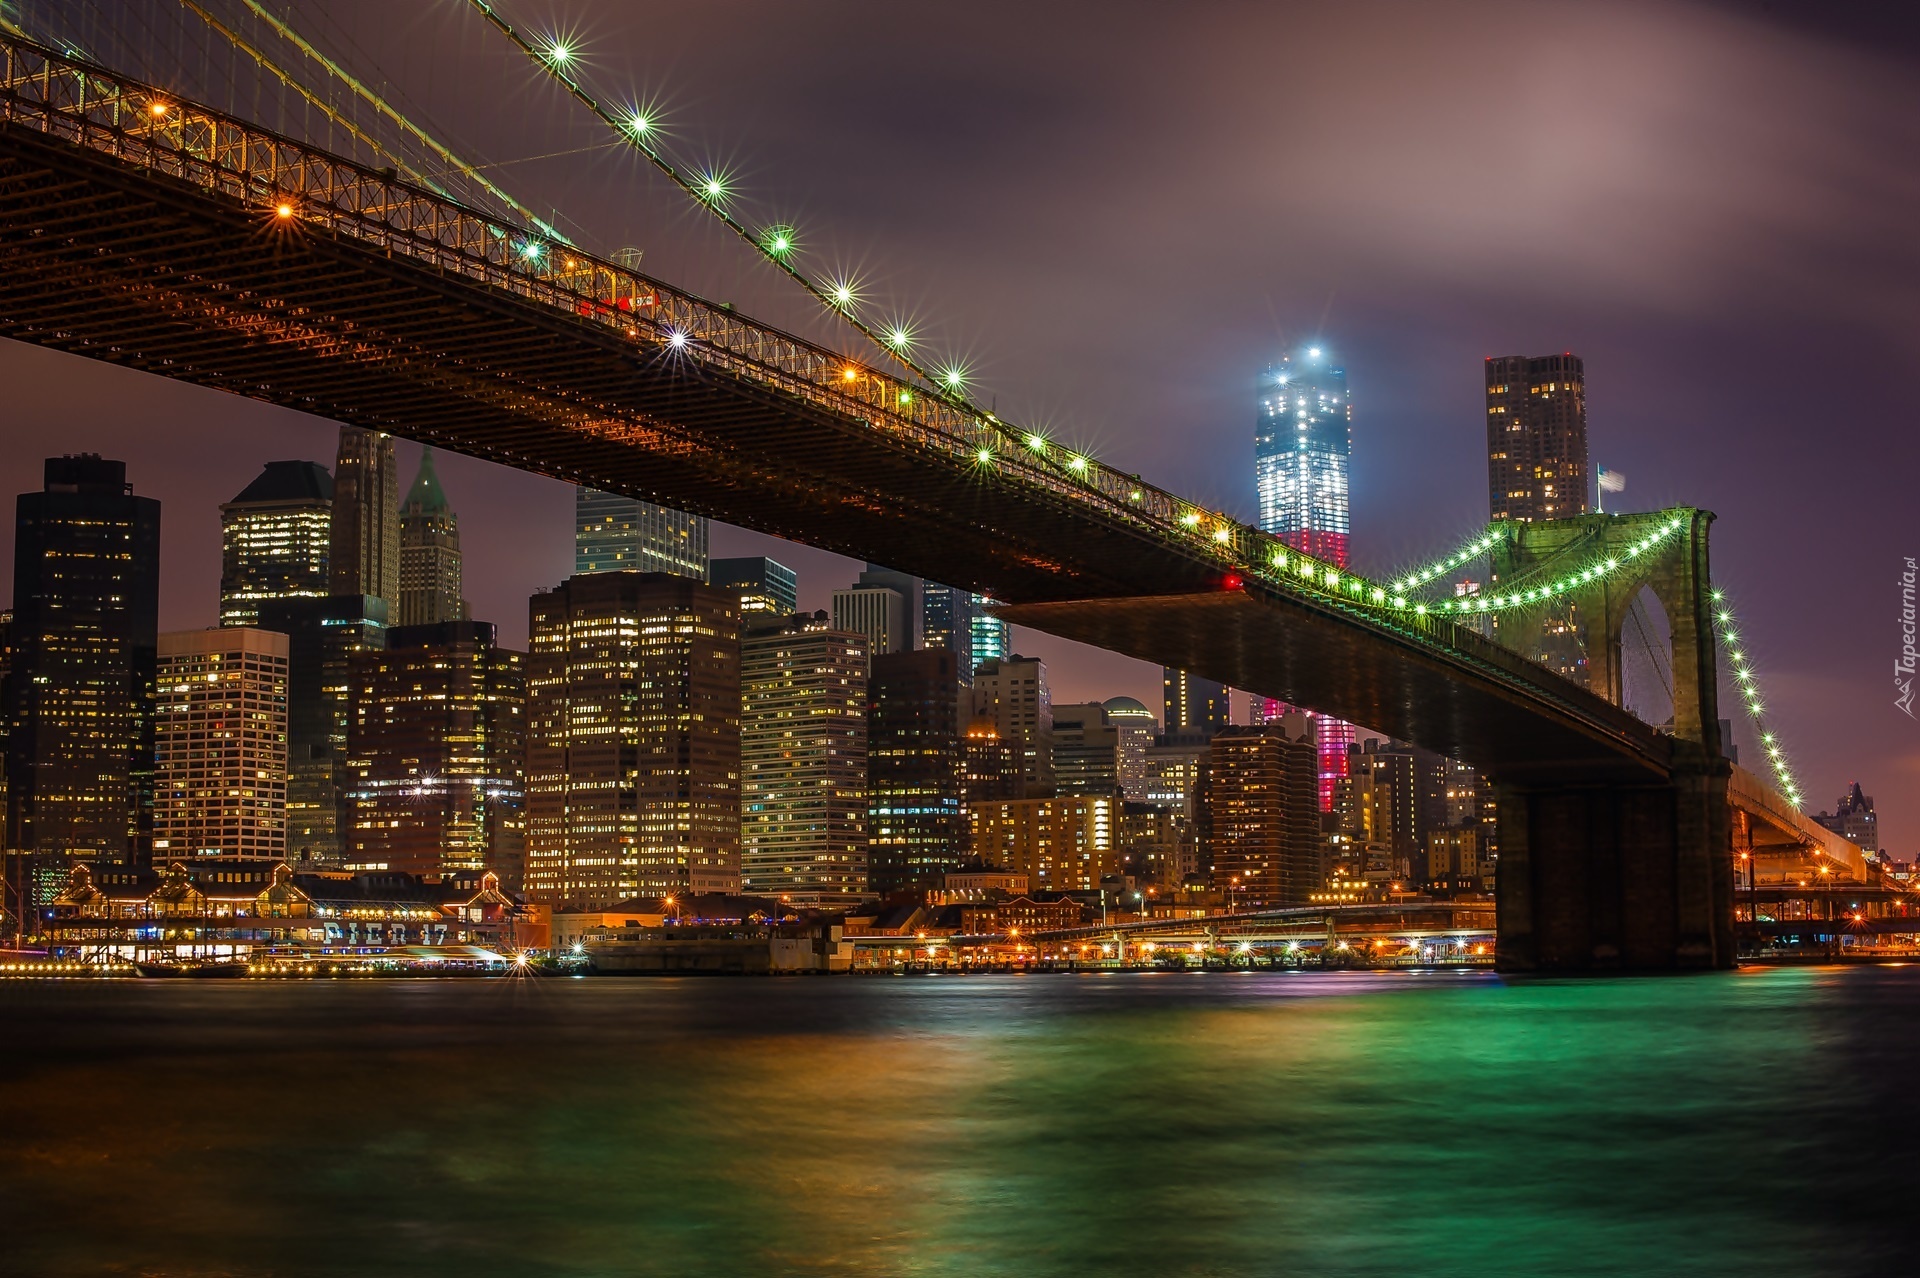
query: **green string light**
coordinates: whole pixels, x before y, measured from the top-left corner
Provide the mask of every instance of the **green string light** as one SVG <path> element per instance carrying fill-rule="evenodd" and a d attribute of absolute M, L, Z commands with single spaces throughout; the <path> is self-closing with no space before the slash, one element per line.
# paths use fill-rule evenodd
<path fill-rule="evenodd" d="M 1447 557 L 1392 583 L 1393 592 L 1404 594 L 1426 585 L 1436 579 L 1457 569 L 1489 552 L 1504 537 L 1508 526 L 1502 521 L 1489 525 L 1485 531 L 1472 542 Z"/>
<path fill-rule="evenodd" d="M 1770 729 L 1765 715 L 1766 703 L 1760 692 L 1750 659 L 1741 643 L 1733 612 L 1722 590 L 1711 590 L 1710 595 L 1715 635 L 1727 658 L 1734 683 L 1761 745 L 1780 791 L 1798 810 L 1802 805 L 1802 793 L 1793 775 L 1784 750 L 1775 732 Z"/>

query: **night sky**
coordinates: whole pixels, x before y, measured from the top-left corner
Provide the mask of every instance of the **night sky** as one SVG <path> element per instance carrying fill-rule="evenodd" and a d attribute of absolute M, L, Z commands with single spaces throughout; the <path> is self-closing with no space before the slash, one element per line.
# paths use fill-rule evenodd
<path fill-rule="evenodd" d="M 1905 858 L 1920 850 L 1920 725 L 1894 707 L 1900 569 L 1920 548 L 1912 403 L 1920 293 L 1920 40 L 1906 6 L 1484 3 L 946 5 L 739 3 L 598 5 L 518 0 L 499 6 L 517 25 L 570 36 L 598 85 L 659 104 L 677 155 L 731 167 L 749 220 L 793 222 L 809 265 L 858 269 L 878 315 L 911 315 L 934 351 L 970 361 L 982 401 L 1195 499 L 1251 516 L 1255 378 L 1287 346 L 1313 338 L 1347 367 L 1354 402 L 1353 543 L 1358 568 L 1388 573 L 1471 535 L 1487 515 L 1482 358 L 1572 350 L 1586 359 L 1592 460 L 1629 476 L 1619 509 L 1695 504 L 1715 511 L 1713 574 L 1737 606 L 1775 720 L 1816 810 L 1856 779 L 1878 800 L 1884 847 Z M 642 246 L 648 272 L 786 326 L 826 336 L 805 298 L 721 234 L 558 94 L 462 4 L 327 1 L 326 20 L 357 42 L 437 133 L 593 249 Z M 37 488 L 45 454 L 89 449 L 127 460 L 136 489 L 164 502 L 163 628 L 211 624 L 218 587 L 218 507 L 274 458 L 332 459 L 334 427 L 292 412 L 0 341 L 3 492 Z M 486 464 L 447 456 L 439 470 L 459 514 L 473 614 L 523 642 L 528 594 L 571 571 L 571 489 Z M 1131 694 L 1158 708 L 1158 669 L 1024 632 L 1017 646 L 1048 658 L 1056 700 Z M 801 571 L 803 605 L 818 607 L 858 566 L 823 554 L 716 527 L 714 554 L 771 553 Z M 403 487 L 419 450 L 402 444 Z"/>

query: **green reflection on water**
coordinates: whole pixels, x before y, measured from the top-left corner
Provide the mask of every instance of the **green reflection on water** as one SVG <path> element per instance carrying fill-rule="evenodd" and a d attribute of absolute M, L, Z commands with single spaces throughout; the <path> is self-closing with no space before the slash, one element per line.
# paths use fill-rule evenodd
<path fill-rule="evenodd" d="M 754 1272 L 835 1275 L 1675 1274 L 1869 1272 L 1821 1266 L 1859 1225 L 1807 1205 L 1806 1177 L 1838 1194 L 1835 1131 L 1860 1118 L 1835 1077 L 1850 1026 L 1828 1013 L 1849 973 L 1768 972 L 1687 979 L 1506 984 L 1483 976 L 1186 975 L 927 980 L 288 984 L 191 988 L 134 983 L 0 992 L 0 1011 L 60 1051 L 6 1067 L 0 1126 L 20 1141 L 1 1178 L 20 1273 L 705 1275 Z"/>

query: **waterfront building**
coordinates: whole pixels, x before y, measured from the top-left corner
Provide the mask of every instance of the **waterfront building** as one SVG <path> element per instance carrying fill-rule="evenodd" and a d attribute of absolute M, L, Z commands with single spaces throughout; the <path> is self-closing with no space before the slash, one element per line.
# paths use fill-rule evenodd
<path fill-rule="evenodd" d="M 497 872 L 509 891 L 519 891 L 524 874 L 526 654 L 498 646 L 493 624 L 457 620 L 388 629 L 384 647 L 365 648 L 348 656 L 350 718 L 346 746 L 346 796 L 348 812 L 342 859 L 347 870 L 385 870 L 427 876 L 486 870 Z"/>
<path fill-rule="evenodd" d="M 1317 797 L 1317 753 L 1310 739 L 1292 737 L 1280 725 L 1222 729 L 1211 741 L 1208 802 L 1213 885 L 1236 910 L 1306 904 L 1323 883 L 1321 826 Z"/>
<path fill-rule="evenodd" d="M 710 584 L 739 592 L 743 618 L 754 622 L 756 613 L 776 618 L 791 616 L 798 611 L 797 576 L 794 570 L 764 556 L 714 559 L 710 561 Z"/>
<path fill-rule="evenodd" d="M 671 574 L 704 582 L 708 580 L 710 527 L 708 519 L 621 495 L 581 487 L 576 490 L 575 533 L 575 575 L 623 571 Z"/>
<path fill-rule="evenodd" d="M 348 761 L 350 663 L 355 653 L 384 648 L 388 615 L 386 602 L 369 595 L 262 601 L 259 627 L 288 636 L 288 771 L 286 825 L 286 856 L 302 868 L 342 866 L 345 862 L 345 832 L 349 829 L 348 788 L 352 774 Z"/>
<path fill-rule="evenodd" d="M 1014 745 L 1020 756 L 1022 797 L 1042 797 L 1053 792 L 1055 782 L 1052 756 L 1053 736 L 1052 706 L 1045 665 L 1041 660 L 1015 654 L 982 663 L 976 669 L 970 694 L 971 718 L 989 720 L 1000 738 Z"/>
<path fill-rule="evenodd" d="M 1145 802 L 1175 811 L 1203 827 L 1209 755 L 1208 741 L 1191 735 L 1183 737 L 1177 735 L 1147 748 L 1143 765 L 1145 774 Z"/>
<path fill-rule="evenodd" d="M 1121 793 L 1120 770 L 1120 734 L 1101 703 L 1054 704 L 1052 709 L 1055 792 L 1059 794 L 1097 794 L 1111 797 Z"/>
<path fill-rule="evenodd" d="M 961 689 L 954 652 L 943 646 L 907 653 L 885 654 L 872 659 L 868 691 L 868 792 L 870 835 L 870 881 L 873 892 L 884 895 L 903 890 L 927 890 L 939 885 L 944 874 L 969 860 L 967 750 L 961 727 Z M 1000 753 L 1001 774 L 1009 783 L 1018 777 L 1011 749 Z"/>
<path fill-rule="evenodd" d="M 1119 695 L 1102 703 L 1109 722 L 1117 733 L 1117 769 L 1120 788 L 1125 798 L 1134 802 L 1147 802 L 1146 753 L 1159 734 L 1159 724 L 1149 709 L 1136 699 Z"/>
<path fill-rule="evenodd" d="M 1057 797 L 978 801 L 969 804 L 974 856 L 980 861 L 1028 876 L 1035 891 L 1097 891 L 1103 880 L 1120 869 L 1115 844 L 1115 819 L 1120 800 L 1092 795 L 1062 795 Z"/>
<path fill-rule="evenodd" d="M 528 671 L 527 839 L 526 890 L 533 899 L 547 904 L 608 905 L 639 895 L 738 891 L 740 872 L 740 660 L 738 595 L 683 576 L 622 571 L 579 575 L 531 599 Z"/>
<path fill-rule="evenodd" d="M 741 891 L 797 905 L 833 909 L 856 904 L 868 890 L 868 651 L 864 635 L 832 628 L 828 615 L 818 611 L 748 628 L 740 639 Z"/>
<path fill-rule="evenodd" d="M 122 861 L 142 859 L 150 852 L 159 570 L 160 502 L 132 494 L 124 463 L 84 454 L 46 459 L 42 492 L 20 494 L 16 506 L 10 667 L 5 689 L 8 850 Z"/>
<path fill-rule="evenodd" d="M 1230 725 L 1228 693 L 1224 684 L 1169 667 L 1163 667 L 1163 721 L 1166 733 L 1187 732 L 1207 734 Z"/>
<path fill-rule="evenodd" d="M 323 465 L 308 461 L 269 461 L 260 474 L 230 501 L 221 506 L 222 558 L 220 625 L 247 626 L 257 623 L 259 606 L 265 600 L 326 597 L 330 592 L 329 569 L 333 491 L 333 478 Z"/>
<path fill-rule="evenodd" d="M 287 739 L 289 644 L 287 635 L 248 627 L 224 627 L 159 635 L 156 682 L 154 859 L 213 856 L 282 859 L 286 849 Z"/>
<path fill-rule="evenodd" d="M 399 625 L 407 628 L 461 621 L 467 617 L 467 605 L 462 596 L 462 562 L 457 517 L 449 505 L 433 465 L 433 448 L 425 447 L 422 454 L 419 470 L 400 510 L 399 593 Z"/>
<path fill-rule="evenodd" d="M 1536 520 L 1566 518 L 1588 512 L 1589 462 L 1583 361 L 1570 353 L 1537 357 L 1493 357 L 1485 361 L 1488 455 L 1491 516 L 1494 520 Z"/>
<path fill-rule="evenodd" d="M 1197 831 L 1192 821 L 1174 809 L 1143 802 L 1123 802 L 1116 818 L 1116 838 L 1119 861 L 1124 872 L 1144 884 L 1177 887 L 1189 876 L 1199 873 L 1200 861 Z"/>
<path fill-rule="evenodd" d="M 953 656 L 959 684 L 970 685 L 975 662 L 974 651 L 975 625 L 980 612 L 977 597 L 960 588 L 923 582 L 921 615 L 922 645 L 928 648 L 944 648 Z"/>
<path fill-rule="evenodd" d="M 372 596 L 382 601 L 390 618 L 398 615 L 400 549 L 397 468 L 393 437 L 354 426 L 341 426 L 334 479 L 329 556 L 329 595 L 335 597 Z"/>

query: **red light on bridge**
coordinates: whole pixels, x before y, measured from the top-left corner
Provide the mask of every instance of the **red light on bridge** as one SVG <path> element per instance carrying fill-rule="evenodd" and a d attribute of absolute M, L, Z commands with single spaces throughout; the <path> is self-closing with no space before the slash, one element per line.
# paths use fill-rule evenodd
<path fill-rule="evenodd" d="M 1244 586 L 1244 579 L 1240 574 L 1229 572 L 1222 578 L 1222 589 L 1230 591 L 1241 590 Z"/>

